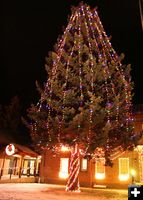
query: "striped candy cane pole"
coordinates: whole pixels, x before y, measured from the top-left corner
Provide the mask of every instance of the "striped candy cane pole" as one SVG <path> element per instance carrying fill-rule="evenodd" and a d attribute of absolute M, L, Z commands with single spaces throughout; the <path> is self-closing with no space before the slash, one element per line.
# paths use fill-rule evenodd
<path fill-rule="evenodd" d="M 79 151 L 78 144 L 75 144 L 75 145 L 72 151 L 71 152 L 70 170 L 70 171 L 67 184 L 66 189 L 66 191 L 69 191 L 80 192 L 79 179 L 79 174 L 80 164 Z"/>

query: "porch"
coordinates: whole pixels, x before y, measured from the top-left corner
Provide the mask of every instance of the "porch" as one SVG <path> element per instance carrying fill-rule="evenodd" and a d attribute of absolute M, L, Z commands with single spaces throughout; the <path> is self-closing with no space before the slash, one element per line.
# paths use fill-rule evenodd
<path fill-rule="evenodd" d="M 2 148 L 0 152 L 0 182 L 31 182 L 31 183 L 35 182 L 38 176 L 39 176 L 39 172 L 41 160 L 41 156 L 27 147 L 17 144 L 10 144 Z"/>

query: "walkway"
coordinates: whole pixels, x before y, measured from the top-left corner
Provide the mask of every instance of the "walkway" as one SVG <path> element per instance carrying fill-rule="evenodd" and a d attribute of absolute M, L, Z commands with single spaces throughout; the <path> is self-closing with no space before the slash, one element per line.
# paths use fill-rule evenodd
<path fill-rule="evenodd" d="M 127 200 L 127 190 L 119 190 L 99 189 L 86 189 L 88 188 L 80 189 L 83 191 L 80 193 L 74 193 L 66 192 L 64 186 L 59 186 L 55 185 L 32 183 L 34 184 L 27 184 L 19 183 L 21 184 L 16 184 L 10 183 L 12 184 L 0 184 L 0 200 L 33 200 L 37 199 L 40 200 L 80 200 L 78 199 L 87 200 Z"/>

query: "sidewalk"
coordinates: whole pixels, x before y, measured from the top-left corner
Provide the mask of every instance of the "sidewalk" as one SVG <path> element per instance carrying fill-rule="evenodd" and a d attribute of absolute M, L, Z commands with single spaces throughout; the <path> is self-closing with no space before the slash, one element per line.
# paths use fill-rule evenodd
<path fill-rule="evenodd" d="M 9 184 L 0 184 L 0 200 L 33 200 L 37 199 L 42 200 L 80 200 L 78 199 L 87 200 L 127 200 L 128 194 L 127 190 L 123 190 L 103 189 L 82 188 L 80 193 L 72 192 L 66 192 L 65 190 L 65 186 L 59 185 L 46 184 L 30 183 L 25 183 L 27 184 L 22 183 L 16 184 L 11 183 Z"/>
<path fill-rule="evenodd" d="M 34 183 L 38 182 L 38 177 L 31 176 L 27 177 L 29 176 L 21 176 L 21 177 L 20 179 L 18 175 L 12 175 L 10 179 L 10 175 L 3 175 L 0 180 L 0 184 L 3 183 Z"/>

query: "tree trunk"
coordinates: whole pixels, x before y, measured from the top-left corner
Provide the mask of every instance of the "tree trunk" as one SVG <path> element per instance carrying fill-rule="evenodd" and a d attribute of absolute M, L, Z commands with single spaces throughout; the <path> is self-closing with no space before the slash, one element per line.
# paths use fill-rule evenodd
<path fill-rule="evenodd" d="M 78 144 L 75 144 L 75 145 L 72 151 L 71 152 L 70 168 L 70 170 L 67 184 L 66 189 L 66 191 L 73 191 L 80 192 L 79 179 L 79 173 L 80 165 L 79 150 Z"/>

